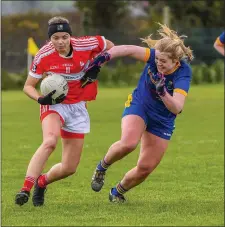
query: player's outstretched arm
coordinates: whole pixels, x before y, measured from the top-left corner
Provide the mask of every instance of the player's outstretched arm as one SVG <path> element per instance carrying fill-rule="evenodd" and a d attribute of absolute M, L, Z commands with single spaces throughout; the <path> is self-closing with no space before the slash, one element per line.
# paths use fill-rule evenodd
<path fill-rule="evenodd" d="M 122 45 L 118 46 L 114 46 L 109 50 L 100 54 L 91 62 L 89 68 L 85 70 L 88 71 L 92 68 L 94 67 L 98 67 L 109 61 L 114 58 L 119 57 L 123 57 L 128 56 L 136 59 L 142 61 L 146 62 L 148 59 L 150 55 L 150 51 L 148 48 L 144 48 L 139 46 L 131 45 Z"/>
<path fill-rule="evenodd" d="M 106 39 L 106 50 L 107 50 L 111 49 L 114 45 L 114 43 L 109 40 Z"/>
<path fill-rule="evenodd" d="M 142 47 L 133 45 L 118 45 L 120 46 L 115 46 L 110 49 L 111 50 L 106 51 L 110 54 L 111 58 L 124 57 L 126 56 L 134 58 L 141 61 L 146 61 L 146 54 L 147 48 Z"/>

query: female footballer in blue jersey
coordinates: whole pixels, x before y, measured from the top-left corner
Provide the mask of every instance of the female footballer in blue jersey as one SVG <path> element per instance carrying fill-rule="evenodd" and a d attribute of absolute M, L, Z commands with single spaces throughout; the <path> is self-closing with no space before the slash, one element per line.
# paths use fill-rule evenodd
<path fill-rule="evenodd" d="M 224 50 L 225 38 L 225 32 L 224 32 L 218 37 L 217 38 L 214 44 L 214 48 L 221 54 L 224 56 L 225 56 Z"/>
<path fill-rule="evenodd" d="M 104 183 L 104 179 L 107 168 L 115 162 L 121 159 L 134 150 L 141 141 L 141 146 L 139 158 L 135 167 L 126 173 L 122 180 L 114 187 L 110 190 L 109 199 L 112 202 L 125 202 L 123 194 L 132 188 L 144 181 L 160 162 L 168 146 L 169 141 L 174 131 L 174 122 L 177 115 L 182 111 L 187 94 L 190 86 L 192 74 L 190 66 L 187 62 L 193 60 L 192 50 L 184 45 L 183 36 L 178 36 L 176 32 L 169 29 L 167 26 L 159 24 L 161 28 L 157 31 L 162 38 L 158 40 L 153 40 L 150 36 L 142 40 L 150 47 L 148 48 L 130 45 L 115 46 L 108 51 L 98 57 L 93 65 L 100 65 L 104 62 L 116 57 L 129 56 L 142 61 L 146 63 L 137 86 L 129 96 L 125 104 L 125 109 L 123 113 L 121 129 L 122 127 L 121 139 L 110 146 L 109 150 L 97 166 L 92 179 L 91 186 L 94 191 L 100 191 Z"/>

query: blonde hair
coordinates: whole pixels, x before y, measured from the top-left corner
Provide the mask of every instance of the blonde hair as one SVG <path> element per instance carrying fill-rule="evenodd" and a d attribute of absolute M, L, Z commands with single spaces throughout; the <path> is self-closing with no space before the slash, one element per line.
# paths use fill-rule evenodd
<path fill-rule="evenodd" d="M 60 23 L 65 23 L 69 24 L 69 20 L 65 18 L 60 16 L 57 16 L 52 18 L 48 21 L 48 25 L 50 25 Z"/>
<path fill-rule="evenodd" d="M 151 35 L 145 38 L 141 38 L 142 42 L 146 43 L 150 48 L 154 48 L 159 51 L 162 52 L 168 53 L 170 58 L 173 60 L 178 59 L 179 61 L 184 58 L 188 58 L 188 61 L 192 61 L 194 57 L 192 52 L 194 52 L 189 48 L 191 47 L 185 47 L 183 39 L 188 37 L 184 35 L 178 36 L 177 33 L 165 25 L 158 23 L 159 24 L 161 28 L 157 31 L 158 33 L 162 38 L 158 40 L 152 40 Z"/>

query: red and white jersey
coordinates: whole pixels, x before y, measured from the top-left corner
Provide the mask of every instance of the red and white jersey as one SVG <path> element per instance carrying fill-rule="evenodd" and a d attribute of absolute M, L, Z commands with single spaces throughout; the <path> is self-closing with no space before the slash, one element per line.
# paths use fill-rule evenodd
<path fill-rule="evenodd" d="M 71 37 L 71 45 L 73 49 L 72 56 L 68 57 L 63 56 L 58 53 L 51 42 L 48 43 L 41 48 L 35 56 L 29 71 L 29 75 L 35 78 L 40 78 L 40 80 L 45 72 L 48 75 L 53 73 L 57 73 L 65 77 L 68 82 L 69 90 L 66 98 L 62 103 L 69 104 L 76 103 L 82 101 L 86 101 L 95 100 L 97 93 L 97 81 L 90 84 L 82 88 L 80 80 L 85 74 L 85 70 L 89 65 L 90 61 L 97 55 L 102 52 L 106 49 L 106 41 L 104 36 L 85 36 L 83 37 Z"/>

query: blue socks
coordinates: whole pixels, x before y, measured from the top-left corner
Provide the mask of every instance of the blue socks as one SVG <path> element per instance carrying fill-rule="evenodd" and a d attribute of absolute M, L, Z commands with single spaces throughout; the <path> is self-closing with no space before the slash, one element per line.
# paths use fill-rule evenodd
<path fill-rule="evenodd" d="M 104 159 L 100 161 L 97 167 L 98 170 L 102 171 L 106 171 L 111 164 L 107 164 L 104 160 Z"/>
<path fill-rule="evenodd" d="M 118 196 L 118 195 L 122 195 L 126 192 L 129 191 L 124 188 L 123 187 L 121 184 L 122 183 L 118 183 L 116 186 L 116 187 L 113 188 L 111 192 L 112 194 Z"/>
<path fill-rule="evenodd" d="M 111 191 L 112 194 L 116 196 L 122 195 L 126 192 L 129 191 L 125 189 L 121 184 L 122 183 L 118 183 Z M 107 164 L 104 160 L 105 159 L 101 160 L 97 166 L 97 169 L 100 171 L 105 172 L 111 164 Z"/>

